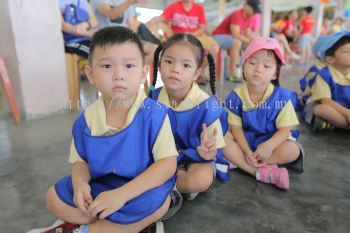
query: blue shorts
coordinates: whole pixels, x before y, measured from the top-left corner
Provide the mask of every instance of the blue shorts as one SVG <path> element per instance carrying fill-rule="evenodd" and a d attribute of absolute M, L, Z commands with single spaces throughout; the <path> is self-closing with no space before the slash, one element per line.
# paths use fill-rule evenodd
<path fill-rule="evenodd" d="M 303 49 L 304 48 L 311 48 L 311 34 L 303 34 L 305 35 L 301 35 L 298 42 L 298 47 Z"/>
<path fill-rule="evenodd" d="M 221 48 L 226 50 L 232 48 L 233 42 L 234 42 L 234 38 L 230 35 L 224 34 L 216 34 L 218 35 L 213 35 L 213 38 L 217 41 Z"/>

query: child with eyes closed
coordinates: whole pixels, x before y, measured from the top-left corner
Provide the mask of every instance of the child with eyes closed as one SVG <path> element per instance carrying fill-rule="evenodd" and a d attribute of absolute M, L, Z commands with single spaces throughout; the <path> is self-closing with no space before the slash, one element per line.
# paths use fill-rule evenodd
<path fill-rule="evenodd" d="M 225 140 L 226 146 L 223 150 L 224 157 L 244 171 L 255 177 L 259 181 L 266 183 L 271 183 L 282 189 L 289 190 L 289 171 L 298 174 L 303 173 L 303 158 L 304 154 L 302 146 L 297 142 L 298 132 L 292 128 L 299 124 L 297 116 L 294 109 L 297 102 L 297 95 L 293 92 L 278 86 L 278 81 L 281 65 L 285 63 L 282 52 L 278 41 L 272 38 L 262 37 L 257 37 L 248 46 L 243 57 L 243 74 L 246 82 L 231 92 L 225 102 L 228 113 L 228 121 L 230 126 L 230 130 L 225 136 Z"/>
<path fill-rule="evenodd" d="M 180 193 L 183 193 L 187 200 L 192 200 L 201 192 L 209 190 L 217 176 L 223 181 L 228 181 L 228 172 L 227 174 L 228 163 L 223 159 L 221 150 L 225 145 L 223 137 L 223 130 L 221 124 L 221 119 L 224 119 L 224 110 L 214 96 L 210 97 L 206 92 L 202 91 L 195 82 L 200 74 L 200 68 L 204 58 L 207 58 L 210 66 L 210 84 L 213 95 L 215 95 L 215 63 L 212 55 L 205 50 L 199 40 L 195 37 L 189 34 L 183 34 L 179 33 L 172 36 L 164 43 L 157 48 L 154 57 L 154 72 L 153 87 L 156 84 L 158 67 L 160 71 L 161 76 L 164 86 L 157 89 L 151 88 L 150 96 L 159 102 L 164 104 L 170 108 L 168 112 L 178 152 L 179 152 L 178 162 L 177 181 L 176 186 Z"/>

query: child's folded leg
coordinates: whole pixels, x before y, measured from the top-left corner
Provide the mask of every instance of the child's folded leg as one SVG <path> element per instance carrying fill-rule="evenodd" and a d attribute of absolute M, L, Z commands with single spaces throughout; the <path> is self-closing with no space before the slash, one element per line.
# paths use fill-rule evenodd
<path fill-rule="evenodd" d="M 71 223 L 78 224 L 86 224 L 91 222 L 95 220 L 93 217 L 85 215 L 77 208 L 75 208 L 65 203 L 61 200 L 57 194 L 54 186 L 51 186 L 48 191 L 46 195 L 46 205 L 50 213 L 51 213 L 61 220 Z"/>
<path fill-rule="evenodd" d="M 314 115 L 328 122 L 336 127 L 341 128 L 346 128 L 348 127 L 348 123 L 346 117 L 339 112 L 334 108 L 331 106 L 327 104 L 319 104 L 315 106 L 314 111 Z"/>
<path fill-rule="evenodd" d="M 286 164 L 294 161 L 297 160 L 300 154 L 300 149 L 298 145 L 298 144 L 293 141 L 288 140 L 284 142 L 275 149 L 272 153 L 270 157 L 267 161 L 267 164 L 271 165 L 276 164 Z"/>
<path fill-rule="evenodd" d="M 215 176 L 213 169 L 215 169 L 211 163 L 192 163 L 194 164 L 190 164 L 186 170 L 178 169 L 178 177 L 177 181 L 176 186 L 180 193 L 195 193 L 207 191 L 211 186 L 214 182 Z"/>
<path fill-rule="evenodd" d="M 109 221 L 105 220 L 101 220 L 99 219 L 89 225 L 89 233 L 126 233 L 124 232 L 133 233 L 137 233 L 141 231 L 147 227 L 148 226 L 160 219 L 166 214 L 169 208 L 170 204 L 170 196 L 168 196 L 166 200 L 162 206 L 156 211 L 154 213 L 138 222 L 132 224 L 128 224 L 126 225 L 113 223 Z"/>

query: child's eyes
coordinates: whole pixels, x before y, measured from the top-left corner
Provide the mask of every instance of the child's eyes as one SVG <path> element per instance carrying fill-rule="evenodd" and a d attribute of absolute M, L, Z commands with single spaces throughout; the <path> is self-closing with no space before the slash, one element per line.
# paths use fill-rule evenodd
<path fill-rule="evenodd" d="M 171 64 L 173 62 L 171 60 L 167 60 L 167 59 L 163 61 L 167 64 Z"/>
<path fill-rule="evenodd" d="M 129 69 L 134 68 L 136 66 L 133 64 L 128 64 L 125 66 Z"/>
<path fill-rule="evenodd" d="M 184 64 L 184 67 L 187 68 L 191 68 L 191 65 L 187 64 Z"/>
<path fill-rule="evenodd" d="M 265 68 L 270 68 L 272 67 L 268 65 L 264 65 Z"/>
<path fill-rule="evenodd" d="M 112 68 L 111 67 L 111 65 L 109 64 L 104 64 L 100 66 L 103 68 L 108 69 Z"/>

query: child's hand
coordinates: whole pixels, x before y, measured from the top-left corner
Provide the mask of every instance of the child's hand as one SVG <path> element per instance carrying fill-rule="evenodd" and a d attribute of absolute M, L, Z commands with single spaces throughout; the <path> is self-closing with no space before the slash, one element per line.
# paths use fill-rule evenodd
<path fill-rule="evenodd" d="M 90 215 L 88 210 L 89 206 L 93 201 L 93 199 L 91 195 L 91 190 L 90 185 L 86 182 L 82 182 L 78 184 L 77 187 L 74 187 L 74 194 L 73 199 L 74 203 L 77 207 L 77 208 L 81 210 L 83 214 L 88 215 Z"/>
<path fill-rule="evenodd" d="M 261 144 L 260 144 L 257 148 L 253 154 L 253 157 L 257 160 L 259 164 L 265 164 L 266 162 L 270 157 L 273 151 L 273 148 L 266 142 Z"/>
<path fill-rule="evenodd" d="M 100 193 L 95 199 L 91 205 L 90 205 L 88 210 L 92 217 L 96 217 L 99 213 L 99 218 L 102 219 L 106 218 L 108 216 L 123 207 L 128 200 L 127 200 L 125 196 L 126 196 L 119 188 L 112 190 Z"/>
<path fill-rule="evenodd" d="M 197 147 L 197 150 L 201 157 L 206 160 L 211 160 L 215 157 L 217 153 L 217 149 L 215 145 L 215 141 L 217 134 L 217 132 L 216 127 L 214 130 L 212 135 L 208 135 L 207 129 L 205 124 L 202 125 L 203 129 L 201 133 L 201 145 Z"/>
<path fill-rule="evenodd" d="M 245 150 L 244 155 L 245 159 L 248 164 L 254 167 L 259 167 L 261 166 L 258 162 L 256 158 L 254 158 L 253 153 L 250 149 L 246 151 Z"/>

